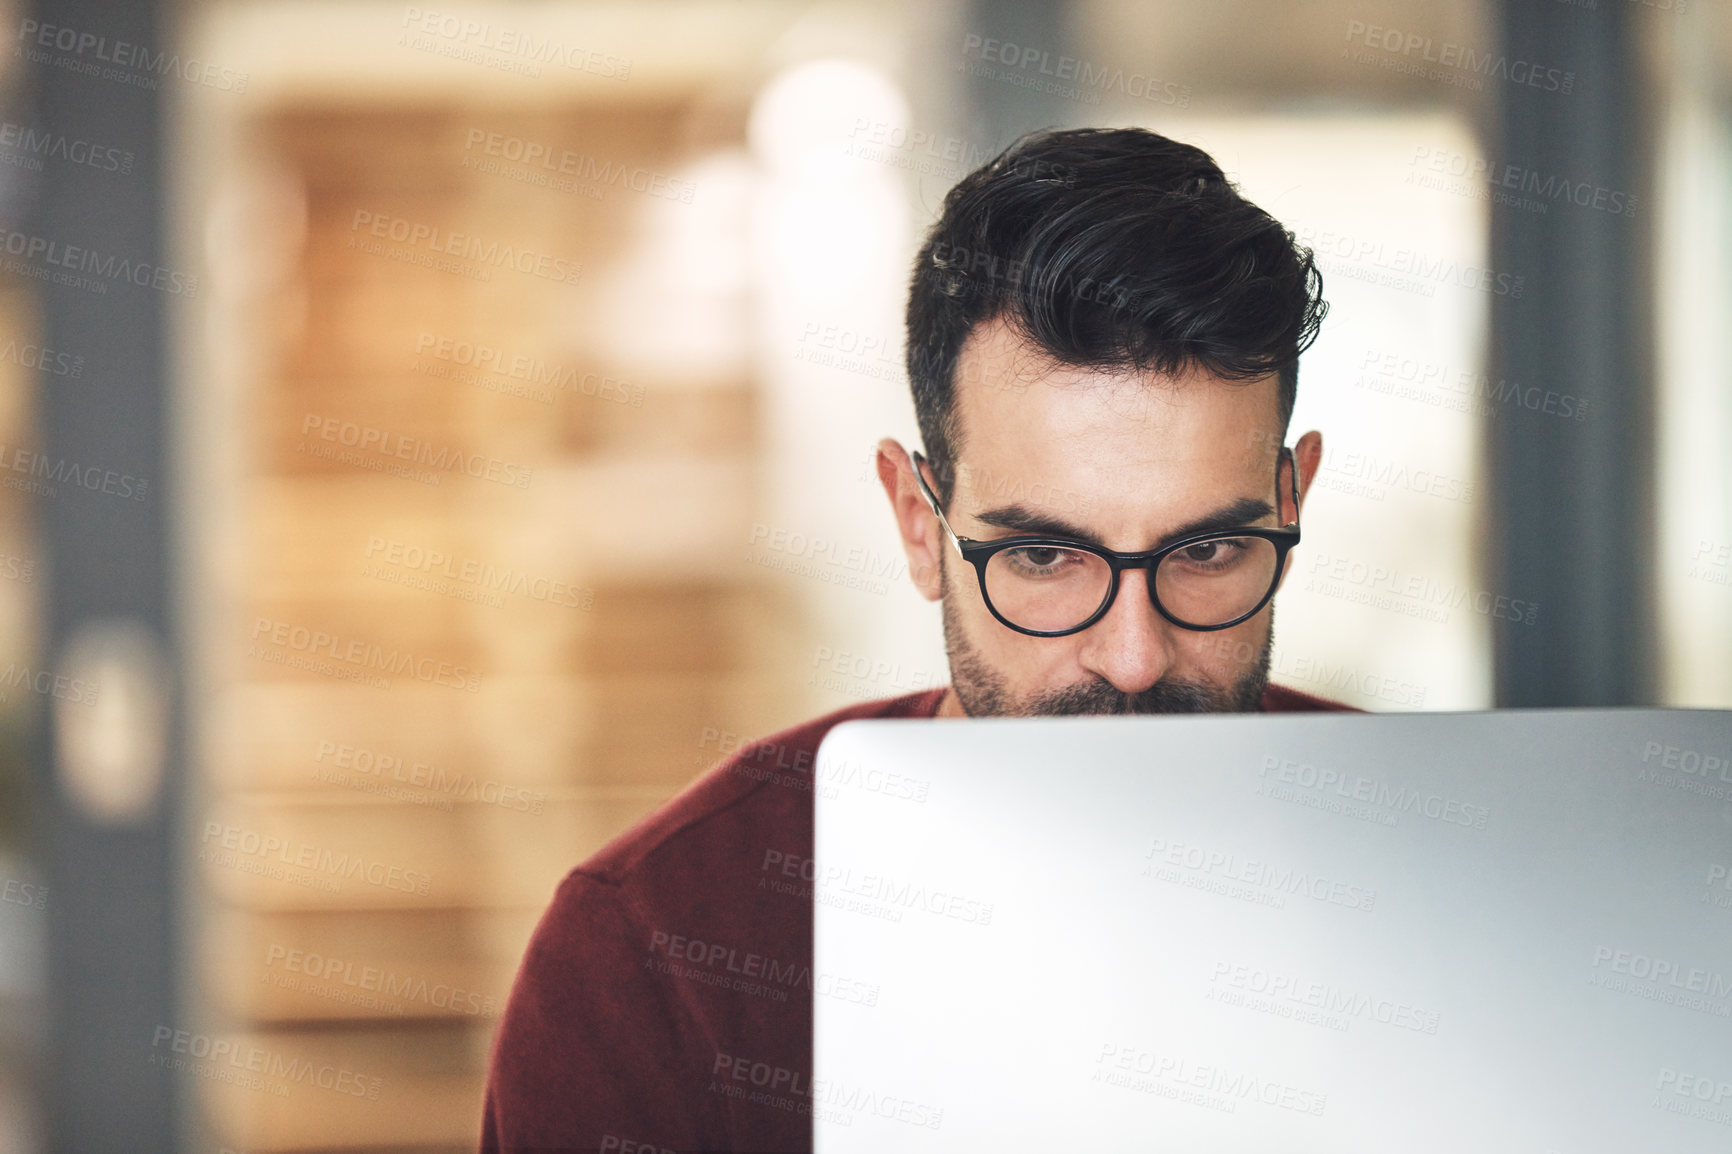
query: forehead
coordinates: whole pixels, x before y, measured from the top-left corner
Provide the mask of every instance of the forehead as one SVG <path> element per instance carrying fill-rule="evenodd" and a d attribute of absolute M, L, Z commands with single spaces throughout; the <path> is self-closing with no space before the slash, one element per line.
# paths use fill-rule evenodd
<path fill-rule="evenodd" d="M 1248 381 L 1229 381 L 1192 366 L 1172 375 L 1057 365 L 999 320 L 979 325 L 966 343 L 957 366 L 954 399 L 960 435 L 957 458 L 974 472 L 997 470 L 1026 483 L 1060 484 L 1105 502 L 1116 491 L 1165 506 L 1200 496 L 1261 496 L 1281 437 L 1278 382 L 1274 373 Z M 1247 482 L 1258 486 L 1240 494 Z"/>

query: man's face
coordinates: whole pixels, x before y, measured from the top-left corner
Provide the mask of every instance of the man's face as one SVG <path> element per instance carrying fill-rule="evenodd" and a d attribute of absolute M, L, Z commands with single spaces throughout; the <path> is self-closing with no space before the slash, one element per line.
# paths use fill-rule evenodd
<path fill-rule="evenodd" d="M 1147 551 L 1197 527 L 1276 526 L 1296 517 L 1285 476 L 1278 497 L 1276 467 L 1281 431 L 1276 378 L 1231 383 L 1193 369 L 1171 377 L 1054 366 L 1001 323 L 977 327 L 959 360 L 955 395 L 961 438 L 955 449 L 956 483 L 945 511 L 957 536 L 984 541 L 1030 533 L 1079 539 L 1119 552 Z M 944 623 L 954 691 L 969 716 L 1255 710 L 1267 678 L 1272 606 L 1231 628 L 1208 633 L 1183 629 L 1162 618 L 1148 597 L 1148 569 L 1124 570 L 1117 597 L 1104 617 L 1083 631 L 1063 637 L 1028 637 L 997 622 L 982 599 L 974 570 L 941 535 L 936 550 Z M 1321 442 L 1309 433 L 1300 454 L 1302 483 L 1307 481 Z M 904 525 L 914 572 L 920 565 Z"/>

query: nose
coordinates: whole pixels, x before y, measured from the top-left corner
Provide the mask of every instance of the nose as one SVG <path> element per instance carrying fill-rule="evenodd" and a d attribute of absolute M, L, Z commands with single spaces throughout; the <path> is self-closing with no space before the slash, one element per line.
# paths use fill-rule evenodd
<path fill-rule="evenodd" d="M 1159 615 L 1149 595 L 1147 569 L 1133 569 L 1122 572 L 1118 594 L 1107 614 L 1080 635 L 1085 639 L 1078 658 L 1083 666 L 1102 677 L 1124 694 L 1143 692 L 1162 678 L 1173 665 L 1176 652 L 1173 633 L 1176 627 Z"/>

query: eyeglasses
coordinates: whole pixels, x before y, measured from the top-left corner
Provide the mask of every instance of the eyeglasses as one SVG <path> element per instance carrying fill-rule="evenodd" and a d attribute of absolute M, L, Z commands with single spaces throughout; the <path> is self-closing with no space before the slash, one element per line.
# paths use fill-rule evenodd
<path fill-rule="evenodd" d="M 1277 504 L 1282 460 L 1288 463 L 1295 519 L 1282 528 L 1240 527 L 1187 534 L 1148 552 L 1120 553 L 1073 540 L 1041 536 L 1018 536 L 982 542 L 956 536 L 923 472 L 930 465 L 919 452 L 912 454 L 920 490 L 963 559 L 974 567 L 986 606 L 999 623 L 1030 636 L 1055 637 L 1081 632 L 1105 616 L 1116 598 L 1124 569 L 1149 569 L 1148 589 L 1155 609 L 1172 624 L 1192 631 L 1216 631 L 1241 623 L 1260 611 L 1275 593 L 1289 550 L 1300 541 L 1296 468 L 1291 448 L 1282 448 L 1276 463 Z"/>

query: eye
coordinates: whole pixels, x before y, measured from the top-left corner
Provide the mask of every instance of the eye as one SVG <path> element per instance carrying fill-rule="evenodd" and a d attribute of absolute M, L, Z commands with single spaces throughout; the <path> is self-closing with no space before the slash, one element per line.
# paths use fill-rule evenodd
<path fill-rule="evenodd" d="M 999 555 L 1003 563 L 1019 576 L 1028 577 L 1046 577 L 1061 574 L 1068 568 L 1080 564 L 1087 556 L 1076 551 L 1052 546 L 1018 546 L 1004 551 Z"/>
<path fill-rule="evenodd" d="M 1216 570 L 1232 566 L 1246 554 L 1246 544 L 1242 539 L 1220 539 L 1198 543 L 1178 550 L 1171 559 L 1192 568 L 1202 570 Z"/>

